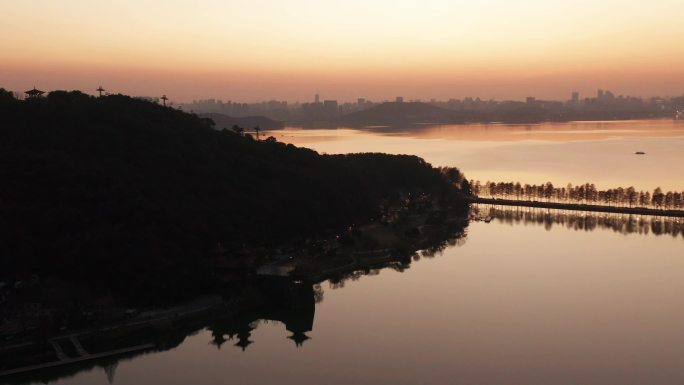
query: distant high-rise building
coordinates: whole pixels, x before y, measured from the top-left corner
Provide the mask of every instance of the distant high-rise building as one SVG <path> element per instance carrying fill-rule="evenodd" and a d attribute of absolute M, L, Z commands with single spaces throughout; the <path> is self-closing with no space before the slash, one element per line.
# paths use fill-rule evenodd
<path fill-rule="evenodd" d="M 575 104 L 579 103 L 579 92 L 575 92 L 577 91 L 573 92 L 572 93 L 571 101 Z"/>
<path fill-rule="evenodd" d="M 534 104 L 536 102 L 536 98 L 534 97 L 527 97 L 526 99 L 526 103 L 529 105 Z"/>
<path fill-rule="evenodd" d="M 320 103 L 320 96 L 317 92 L 315 95 L 315 102 L 316 104 Z"/>
<path fill-rule="evenodd" d="M 600 89 L 597 92 L 597 99 L 602 100 L 604 97 L 604 90 Z"/>
<path fill-rule="evenodd" d="M 358 107 L 362 107 L 364 106 L 366 102 L 365 98 L 361 97 L 360 96 L 357 100 L 357 105 Z"/>
<path fill-rule="evenodd" d="M 335 100 L 325 100 L 323 103 L 323 110 L 324 110 L 327 117 L 335 117 L 337 116 L 339 111 L 338 102 Z"/>
<path fill-rule="evenodd" d="M 395 103 L 402 103 L 404 102 L 404 98 L 400 96 L 397 96 L 395 101 L 397 102 Z"/>

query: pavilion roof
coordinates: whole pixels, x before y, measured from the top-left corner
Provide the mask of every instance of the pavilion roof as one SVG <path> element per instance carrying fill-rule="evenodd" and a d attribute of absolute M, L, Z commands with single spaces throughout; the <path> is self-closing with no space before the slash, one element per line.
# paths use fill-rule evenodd
<path fill-rule="evenodd" d="M 44 91 L 39 90 L 34 87 L 33 89 L 24 92 L 28 95 L 33 96 L 41 95 L 45 93 Z"/>

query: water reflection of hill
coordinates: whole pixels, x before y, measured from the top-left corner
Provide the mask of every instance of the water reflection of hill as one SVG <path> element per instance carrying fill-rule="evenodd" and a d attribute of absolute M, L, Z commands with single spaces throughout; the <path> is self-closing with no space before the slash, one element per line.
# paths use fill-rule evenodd
<path fill-rule="evenodd" d="M 364 126 L 333 126 L 329 125 L 309 126 L 289 126 L 282 130 L 269 133 L 286 142 L 296 144 L 308 143 L 307 141 L 322 141 L 339 140 L 361 133 L 372 135 L 395 136 L 404 136 L 419 139 L 433 139 L 484 142 L 516 142 L 528 140 L 554 142 L 595 141 L 613 139 L 617 137 L 630 138 L 655 138 L 681 137 L 684 133 L 684 126 L 679 121 L 661 120 L 637 120 L 633 121 L 614 121 L 550 122 L 531 124 L 478 123 L 464 124 L 426 124 L 394 123 L 390 125 Z"/>
<path fill-rule="evenodd" d="M 36 370 L 0 377 L 0 384 L 50 383 L 58 380 L 71 378 L 82 372 L 100 370 L 110 383 L 114 383 L 116 368 L 118 364 L 144 355 L 171 350 L 181 345 L 187 337 L 207 328 L 213 337 L 209 342 L 219 349 L 226 343 L 244 351 L 254 342 L 250 339 L 253 330 L 263 323 L 279 322 L 292 334 L 288 337 L 298 347 L 310 338 L 305 334 L 312 330 L 316 304 L 322 297 L 320 286 L 298 281 L 276 279 L 272 280 L 255 280 L 246 291 L 246 295 L 231 306 L 216 309 L 202 316 L 185 319 L 167 319 L 161 322 L 154 322 L 134 327 L 127 325 L 112 328 L 106 332 L 83 333 L 74 335 L 80 347 L 88 353 L 111 351 L 122 346 L 146 346 L 146 348 L 122 354 Z M 0 369 L 8 370 L 8 364 L 17 367 L 37 364 L 26 360 L 45 357 L 53 353 L 51 345 L 56 342 L 69 357 L 76 356 L 69 336 L 52 337 L 44 343 L 36 341 L 19 353 L 0 350 Z"/>
<path fill-rule="evenodd" d="M 391 259 L 378 265 L 370 265 L 366 268 L 347 272 L 329 278 L 330 287 L 334 289 L 343 288 L 348 281 L 356 281 L 365 276 L 379 275 L 382 269 L 391 269 L 402 273 L 411 267 L 411 263 L 419 261 L 424 258 L 428 259 L 438 257 L 447 247 L 461 246 L 466 242 L 467 236 L 466 228 L 455 225 L 450 227 L 446 225 L 441 227 L 438 231 L 442 231 L 428 244 L 424 244 L 420 251 Z"/>
<path fill-rule="evenodd" d="M 611 230 L 621 234 L 652 234 L 657 236 L 668 235 L 673 237 L 684 236 L 684 221 L 680 218 L 638 215 L 604 213 L 569 211 L 548 209 L 517 207 L 505 207 L 479 204 L 473 206 L 473 215 L 479 218 L 489 217 L 494 221 L 512 225 L 517 224 L 543 226 L 548 230 L 559 227 L 577 231 Z"/>
<path fill-rule="evenodd" d="M 282 324 L 291 335 L 287 336 L 298 348 L 304 346 L 313 328 L 316 303 L 322 302 L 324 294 L 320 283 L 285 277 L 254 277 L 246 286 L 242 296 L 228 300 L 226 306 L 216 308 L 203 315 L 186 319 L 166 319 L 142 324 L 133 328 L 126 326 L 110 328 L 108 333 L 89 331 L 73 335 L 81 348 L 92 354 L 94 350 L 101 352 L 124 346 L 148 346 L 137 351 L 18 374 L 0 378 L 2 384 L 48 383 L 73 377 L 84 371 L 100 370 L 110 383 L 115 383 L 116 367 L 122 362 L 134 359 L 143 355 L 171 350 L 181 345 L 187 337 L 195 334 L 202 330 L 208 330 L 211 334 L 210 343 L 220 349 L 225 347 L 246 350 L 257 341 L 253 340 L 253 331 L 263 324 L 274 322 Z M 357 280 L 366 275 L 377 275 L 386 267 L 403 273 L 412 263 L 424 258 L 432 258 L 439 255 L 448 247 L 464 243 L 466 238 L 465 223 L 460 223 L 424 229 L 425 240 L 414 245 L 421 251 L 404 250 L 374 260 L 370 257 L 361 258 L 365 263 L 356 265 L 348 270 L 336 269 L 336 275 L 324 277 L 333 289 L 344 287 L 346 282 Z M 71 336 L 51 336 L 42 341 L 33 341 L 25 357 L 44 357 L 55 353 L 49 341 L 55 341 L 65 350 L 73 350 Z M 22 362 L 24 355 L 13 356 L 14 366 L 3 358 L 11 357 L 13 352 L 0 350 L 0 371 L 33 364 L 37 362 Z M 68 351 L 70 357 L 81 353 Z"/>

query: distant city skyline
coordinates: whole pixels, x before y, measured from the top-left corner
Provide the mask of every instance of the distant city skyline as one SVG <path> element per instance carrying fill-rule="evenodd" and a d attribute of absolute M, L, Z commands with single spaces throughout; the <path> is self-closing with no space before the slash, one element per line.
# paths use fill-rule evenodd
<path fill-rule="evenodd" d="M 283 122 L 311 122 L 334 121 L 340 119 L 382 125 L 401 116 L 409 109 L 413 113 L 400 119 L 405 123 L 417 116 L 435 122 L 494 121 L 526 122 L 541 121 L 584 120 L 652 118 L 665 117 L 680 119 L 684 105 L 684 96 L 643 98 L 626 95 L 617 95 L 610 90 L 597 89 L 594 94 L 581 98 L 579 92 L 572 92 L 569 97 L 562 100 L 551 100 L 529 96 L 522 100 L 499 100 L 468 97 L 460 99 L 452 98 L 445 100 L 433 98 L 427 100 L 413 100 L 398 96 L 390 100 L 372 100 L 364 98 L 346 102 L 325 98 L 316 92 L 312 100 L 299 103 L 275 100 L 256 102 L 247 102 L 235 100 L 201 99 L 188 103 L 178 103 L 176 107 L 197 113 L 217 113 L 232 117 L 264 117 Z M 352 114 L 373 108 L 377 107 L 374 112 L 358 115 Z M 420 101 L 424 104 L 407 105 L 416 101 Z M 236 123 L 232 120 L 229 126 Z"/>
<path fill-rule="evenodd" d="M 556 101 L 565 102 L 570 101 L 579 102 L 589 99 L 603 99 L 607 97 L 614 98 L 625 97 L 645 99 L 658 98 L 668 98 L 684 96 L 684 89 L 680 94 L 666 95 L 637 95 L 617 93 L 609 89 L 596 88 L 591 92 L 584 94 L 578 91 L 571 91 L 565 97 L 553 98 L 546 98 L 533 95 L 529 95 L 519 98 L 484 98 L 477 95 L 468 95 L 460 97 L 438 98 L 433 97 L 419 98 L 413 98 L 400 95 L 376 99 L 360 96 L 346 100 L 341 100 L 318 93 L 314 93 L 308 100 L 293 100 L 273 98 L 266 98 L 258 100 L 248 100 L 214 97 L 193 99 L 189 101 L 180 101 L 181 104 L 188 104 L 194 102 L 204 102 L 208 101 L 240 103 L 252 103 L 285 102 L 292 104 L 318 103 L 323 104 L 327 101 L 333 101 L 341 103 L 362 104 L 369 102 L 377 103 L 384 102 L 423 102 L 427 103 L 436 102 L 445 102 L 451 100 L 478 99 L 485 101 L 510 102 L 529 102 L 537 100 Z"/>

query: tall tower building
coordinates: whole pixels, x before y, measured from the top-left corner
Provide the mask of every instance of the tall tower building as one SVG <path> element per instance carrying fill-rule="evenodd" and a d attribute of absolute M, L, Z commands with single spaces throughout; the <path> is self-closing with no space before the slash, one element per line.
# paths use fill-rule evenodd
<path fill-rule="evenodd" d="M 315 95 L 315 102 L 316 104 L 320 103 L 320 96 L 317 92 Z"/>

